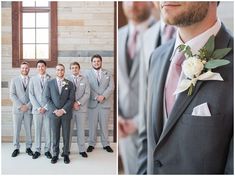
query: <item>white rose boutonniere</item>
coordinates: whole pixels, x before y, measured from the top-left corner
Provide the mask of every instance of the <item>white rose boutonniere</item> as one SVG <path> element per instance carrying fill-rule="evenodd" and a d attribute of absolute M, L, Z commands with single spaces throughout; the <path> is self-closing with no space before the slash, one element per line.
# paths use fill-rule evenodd
<path fill-rule="evenodd" d="M 68 81 L 64 81 L 66 80 L 62 81 L 62 87 L 66 87 L 65 88 L 66 91 L 68 89 L 68 85 L 69 85 Z"/>
<path fill-rule="evenodd" d="M 231 62 L 223 58 L 231 51 L 232 48 L 215 49 L 214 46 L 215 37 L 216 36 L 212 35 L 204 46 L 199 50 L 199 54 L 195 54 L 193 55 L 190 47 L 185 45 L 181 45 L 178 47 L 179 51 L 183 52 L 185 54 L 186 58 L 182 65 L 182 70 L 187 79 L 183 79 L 178 86 L 174 94 L 177 94 L 182 92 L 188 89 L 188 95 L 191 95 L 196 84 L 198 80 L 203 81 L 208 80 L 212 80 L 223 81 L 223 79 L 219 73 L 212 72 L 212 69 L 229 64 Z"/>

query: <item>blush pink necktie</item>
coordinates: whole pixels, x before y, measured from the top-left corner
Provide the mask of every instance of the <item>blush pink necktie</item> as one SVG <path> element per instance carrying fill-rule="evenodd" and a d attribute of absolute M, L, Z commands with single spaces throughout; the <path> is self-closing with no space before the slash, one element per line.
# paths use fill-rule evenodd
<path fill-rule="evenodd" d="M 174 105 L 176 97 L 173 94 L 175 91 L 177 87 L 181 72 L 182 69 L 181 66 L 182 63 L 185 58 L 184 54 L 177 52 L 173 58 L 172 57 L 172 62 L 171 62 L 167 77 L 167 81 L 165 87 L 166 103 L 166 107 L 168 116 L 168 118 L 170 114 Z"/>
<path fill-rule="evenodd" d="M 169 25 L 165 25 L 163 33 L 163 39 L 162 43 L 164 43 L 171 39 L 174 35 L 176 30 L 174 26 Z"/>
<path fill-rule="evenodd" d="M 128 44 L 128 52 L 130 59 L 134 59 L 136 53 L 137 45 L 137 40 L 138 32 L 136 29 L 131 36 L 130 36 Z"/>

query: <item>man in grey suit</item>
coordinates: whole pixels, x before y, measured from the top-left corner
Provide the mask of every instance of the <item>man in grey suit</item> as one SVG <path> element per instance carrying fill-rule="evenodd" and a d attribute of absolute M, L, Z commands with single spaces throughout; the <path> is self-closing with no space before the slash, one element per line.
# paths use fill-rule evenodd
<path fill-rule="evenodd" d="M 74 62 L 70 64 L 70 68 L 73 74 L 68 77 L 69 78 L 67 79 L 74 83 L 75 91 L 75 100 L 73 104 L 73 116 L 71 122 L 70 141 L 70 147 L 71 149 L 72 136 L 73 134 L 74 124 L 76 124 L 77 138 L 77 142 L 79 150 L 79 154 L 83 157 L 88 157 L 86 152 L 85 151 L 85 131 L 84 133 L 85 120 L 87 117 L 88 102 L 90 95 L 90 86 L 88 81 L 85 76 L 81 75 L 80 72 L 80 65 L 78 62 Z"/>
<path fill-rule="evenodd" d="M 21 74 L 15 78 L 14 77 L 11 81 L 10 90 L 10 98 L 13 103 L 13 131 L 14 129 L 13 138 L 13 144 L 15 148 L 15 149 L 12 154 L 12 157 L 15 157 L 21 152 L 19 151 L 20 147 L 19 141 L 20 139 L 20 134 L 22 123 L 24 123 L 25 132 L 26 136 L 26 153 L 32 157 L 33 153 L 31 149 L 32 145 L 32 132 L 31 134 L 32 121 L 31 104 L 29 98 L 29 90 L 28 90 L 30 78 L 28 74 L 30 70 L 29 65 L 27 62 L 22 62 L 20 66 L 20 70 Z"/>
<path fill-rule="evenodd" d="M 119 115 L 118 122 L 119 144 L 119 152 L 122 159 L 125 174 L 135 174 L 137 171 L 137 154 L 138 144 L 137 146 L 138 134 L 137 130 L 138 124 L 138 114 L 139 92 L 139 85 L 140 53 L 142 37 L 143 33 L 156 22 L 151 14 L 152 4 L 151 2 L 123 2 L 123 8 L 128 21 L 127 25 L 119 29 L 118 34 L 118 41 L 119 47 L 118 52 L 118 87 L 119 85 L 118 94 L 118 99 Z"/>
<path fill-rule="evenodd" d="M 224 81 L 199 81 L 197 82 L 191 95 L 187 95 L 187 91 L 179 93 L 175 99 L 172 109 L 168 112 L 165 86 L 167 82 L 167 76 L 170 72 L 168 70 L 174 63 L 170 61 L 170 57 L 174 60 L 180 44 L 184 44 L 191 47 L 193 54 L 203 47 L 211 35 L 215 35 L 215 49 L 228 48 L 233 48 L 233 38 L 227 31 L 216 15 L 217 7 L 217 2 L 161 2 L 160 5 L 162 16 L 167 23 L 178 27 L 178 32 L 175 40 L 171 40 L 154 51 L 151 58 L 150 63 L 148 83 L 147 116 L 145 127 L 140 133 L 140 137 L 142 144 L 139 154 L 140 167 L 138 174 L 148 173 L 146 174 L 222 174 L 224 173 L 233 174 L 233 63 L 233 49 L 224 57 L 231 62 L 230 64 L 213 70 L 214 71 L 220 73 Z M 185 73 L 181 72 L 182 78 Z"/>
<path fill-rule="evenodd" d="M 89 133 L 89 145 L 87 149 L 87 152 L 92 152 L 95 146 L 96 142 L 97 131 L 98 125 L 98 123 L 100 128 L 101 142 L 105 151 L 109 152 L 113 152 L 112 148 L 110 146 L 108 138 L 108 119 L 110 114 L 111 106 L 112 103 L 111 96 L 113 92 L 114 86 L 112 75 L 106 70 L 102 69 L 102 57 L 97 54 L 92 56 L 91 61 L 93 69 L 88 70 L 86 75 L 89 83 L 91 91 L 90 92 L 90 97 L 88 105 L 88 111 Z"/>
<path fill-rule="evenodd" d="M 37 159 L 41 154 L 41 146 L 42 128 L 44 128 L 45 144 L 44 153 L 45 151 L 45 156 L 50 159 L 52 158 L 50 151 L 51 149 L 51 131 L 50 120 L 48 116 L 47 106 L 47 102 L 43 102 L 43 96 L 47 83 L 50 79 L 50 74 L 49 76 L 46 72 L 46 62 L 43 60 L 38 60 L 36 65 L 38 72 L 38 74 L 31 78 L 29 85 L 29 98 L 31 103 L 33 107 L 32 111 L 35 129 L 35 145 L 36 151 L 33 156 L 32 159 Z"/>
<path fill-rule="evenodd" d="M 46 101 L 48 105 L 48 109 L 49 113 L 48 114 L 51 121 L 52 132 L 53 136 L 53 156 L 51 162 L 53 164 L 57 162 L 60 150 L 59 151 L 60 137 L 60 132 L 62 126 L 63 145 L 64 161 L 67 165 L 70 161 L 68 154 L 69 147 L 70 125 L 71 120 L 72 116 L 72 105 L 74 101 L 74 96 L 75 92 L 74 90 L 73 83 L 70 81 L 64 78 L 65 68 L 63 64 L 58 64 L 56 67 L 56 73 L 57 77 L 48 82 L 45 93 L 45 101 Z"/>

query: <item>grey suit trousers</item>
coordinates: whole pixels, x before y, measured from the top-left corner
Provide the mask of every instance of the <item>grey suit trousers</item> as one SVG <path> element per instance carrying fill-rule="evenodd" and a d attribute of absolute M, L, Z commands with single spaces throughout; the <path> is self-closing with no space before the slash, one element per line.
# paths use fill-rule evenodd
<path fill-rule="evenodd" d="M 69 149 L 71 149 L 71 145 L 73 132 L 74 128 L 75 125 L 73 124 L 76 124 L 76 128 L 77 142 L 79 150 L 79 152 L 85 152 L 85 133 L 84 129 L 85 123 L 85 118 L 87 117 L 87 113 L 85 112 L 83 112 L 73 111 L 73 116 L 71 120 L 70 136 Z"/>
<path fill-rule="evenodd" d="M 46 113 L 42 114 L 34 114 L 33 117 L 35 129 L 35 147 L 36 151 L 40 153 L 41 151 L 41 146 L 42 130 L 43 128 L 44 133 L 44 137 L 45 143 L 44 152 L 50 151 L 51 149 L 51 129 L 50 120 Z"/>
<path fill-rule="evenodd" d="M 14 113 L 13 116 L 13 144 L 16 149 L 19 149 L 20 147 L 20 134 L 22 123 L 24 123 L 24 127 L 26 135 L 26 148 L 31 148 L 32 146 L 32 135 L 31 131 L 32 123 L 32 114 L 24 113 L 20 113 L 18 114 Z"/>
<path fill-rule="evenodd" d="M 63 117 L 63 116 L 61 117 L 52 117 L 51 120 L 51 126 L 53 133 L 52 140 L 53 138 L 53 156 L 58 156 L 60 152 L 59 148 L 60 140 L 60 131 L 62 125 L 63 146 L 63 151 L 65 155 L 68 155 L 69 148 L 69 144 L 70 130 L 67 129 L 70 129 L 70 125 L 71 119 L 67 117 Z"/>
<path fill-rule="evenodd" d="M 103 146 L 104 147 L 110 145 L 108 139 L 108 119 L 110 112 L 110 108 L 102 108 L 102 107 L 99 103 L 96 108 L 89 108 L 88 113 L 89 131 L 89 139 L 88 141 L 89 145 L 94 147 L 96 143 L 97 131 L 98 125 L 99 123 L 100 130 L 101 142 Z"/>

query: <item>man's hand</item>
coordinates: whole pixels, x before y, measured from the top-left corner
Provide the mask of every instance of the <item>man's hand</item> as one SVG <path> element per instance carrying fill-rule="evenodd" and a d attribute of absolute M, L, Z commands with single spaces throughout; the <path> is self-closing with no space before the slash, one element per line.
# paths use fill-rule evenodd
<path fill-rule="evenodd" d="M 28 106 L 26 105 L 22 105 L 20 108 L 21 111 L 23 112 L 27 112 L 28 110 Z"/>
<path fill-rule="evenodd" d="M 132 134 L 136 132 L 138 128 L 137 129 L 137 125 L 134 120 L 135 119 L 123 119 L 123 117 L 119 116 L 118 121 L 118 134 L 120 138 L 124 137 L 128 137 L 127 136 Z"/>
<path fill-rule="evenodd" d="M 55 110 L 54 113 L 55 113 L 57 117 L 61 117 L 64 113 L 65 112 L 61 109 L 59 110 Z"/>
<path fill-rule="evenodd" d="M 80 104 L 78 102 L 74 102 L 73 107 L 74 110 L 79 110 L 80 108 Z"/>
<path fill-rule="evenodd" d="M 100 104 L 101 103 L 104 101 L 105 97 L 101 95 L 100 94 L 97 98 L 97 100 Z"/>
<path fill-rule="evenodd" d="M 41 107 L 38 109 L 39 113 L 44 114 L 46 111 L 46 109 L 42 107 Z"/>

